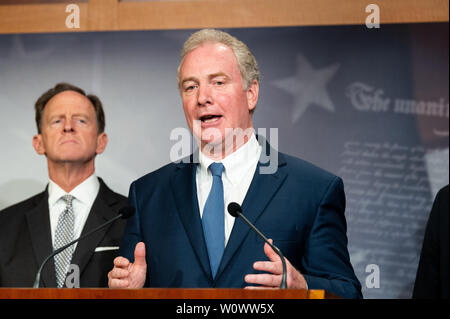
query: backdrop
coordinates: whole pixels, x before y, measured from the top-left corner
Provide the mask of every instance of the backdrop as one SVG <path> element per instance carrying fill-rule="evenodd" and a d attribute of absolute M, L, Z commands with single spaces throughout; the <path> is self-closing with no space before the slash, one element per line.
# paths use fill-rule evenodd
<path fill-rule="evenodd" d="M 305 159 L 342 177 L 346 188 L 349 247 L 352 262 L 366 298 L 407 298 L 411 296 L 425 226 L 434 196 L 440 188 L 447 184 L 449 167 L 448 24 L 417 24 L 413 25 L 384 25 L 379 29 L 368 29 L 364 26 L 236 29 L 228 30 L 249 45 L 258 61 L 262 75 L 259 101 L 254 117 L 255 126 L 267 129 L 267 137 L 282 151 Z M 45 158 L 37 155 L 31 145 L 32 136 L 36 133 L 33 108 L 35 100 L 45 91 L 61 80 L 69 82 L 101 97 L 105 107 L 109 144 L 105 153 L 97 158 L 97 173 L 115 190 L 126 195 L 133 180 L 169 162 L 171 149 L 176 142 L 169 139 L 174 129 L 186 126 L 176 82 L 176 71 L 182 44 L 192 30 L 166 31 L 0 35 L 0 210 L 43 190 L 48 180 Z M 278 128 L 278 136 L 269 134 L 269 128 Z"/>

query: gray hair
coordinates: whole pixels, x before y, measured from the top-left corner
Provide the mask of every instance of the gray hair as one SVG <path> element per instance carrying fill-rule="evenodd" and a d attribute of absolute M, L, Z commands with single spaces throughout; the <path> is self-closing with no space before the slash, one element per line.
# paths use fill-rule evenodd
<path fill-rule="evenodd" d="M 241 41 L 225 32 L 214 29 L 202 29 L 192 34 L 186 41 L 183 46 L 181 53 L 181 60 L 177 72 L 177 78 L 179 86 L 180 84 L 180 80 L 179 76 L 181 66 L 185 58 L 188 53 L 206 43 L 221 43 L 231 48 L 233 51 L 236 58 L 243 82 L 244 90 L 247 90 L 255 80 L 259 82 L 260 75 L 258 66 L 255 58 L 246 45 Z"/>

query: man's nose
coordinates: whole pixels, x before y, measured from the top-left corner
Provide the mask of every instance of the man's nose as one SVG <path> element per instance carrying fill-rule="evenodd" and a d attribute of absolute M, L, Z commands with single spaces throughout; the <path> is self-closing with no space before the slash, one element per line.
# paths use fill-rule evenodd
<path fill-rule="evenodd" d="M 208 86 L 199 86 L 198 93 L 198 98 L 197 96 L 199 106 L 204 106 L 208 104 L 212 104 L 213 100 L 212 101 L 211 90 Z"/>
<path fill-rule="evenodd" d="M 64 132 L 73 132 L 74 130 L 74 126 L 71 119 L 68 119 L 64 121 Z"/>

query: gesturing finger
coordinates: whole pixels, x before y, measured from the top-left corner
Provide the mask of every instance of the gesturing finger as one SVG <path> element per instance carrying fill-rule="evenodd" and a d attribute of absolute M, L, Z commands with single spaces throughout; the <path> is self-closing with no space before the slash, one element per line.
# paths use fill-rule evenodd
<path fill-rule="evenodd" d="M 279 289 L 279 287 L 273 287 L 257 286 L 248 286 L 244 287 L 244 289 L 257 290 L 264 290 L 275 289 Z"/>
<path fill-rule="evenodd" d="M 280 258 L 276 252 L 266 243 L 264 245 L 264 252 L 269 259 L 270 260 L 274 262 L 276 261 L 280 261 Z M 268 239 L 268 241 L 272 244 L 273 244 L 273 240 L 272 239 Z"/>
<path fill-rule="evenodd" d="M 110 279 L 109 282 L 109 287 L 112 288 L 127 288 L 129 286 L 129 282 L 128 280 L 116 279 Z"/>
<path fill-rule="evenodd" d="M 120 256 L 114 259 L 113 263 L 115 267 L 124 268 L 124 269 L 128 268 L 130 263 L 128 259 Z"/>
<path fill-rule="evenodd" d="M 245 276 L 244 280 L 248 283 L 253 284 L 258 284 L 263 286 L 274 287 L 280 286 L 281 280 L 281 276 L 268 274 L 250 274 Z"/>
<path fill-rule="evenodd" d="M 129 271 L 127 270 L 115 267 L 111 272 L 111 277 L 114 278 L 119 279 L 128 277 L 129 273 Z"/>
<path fill-rule="evenodd" d="M 274 262 L 270 261 L 258 261 L 253 264 L 253 267 L 255 270 L 268 272 L 277 275 L 281 275 L 282 273 L 282 268 L 281 261 Z"/>

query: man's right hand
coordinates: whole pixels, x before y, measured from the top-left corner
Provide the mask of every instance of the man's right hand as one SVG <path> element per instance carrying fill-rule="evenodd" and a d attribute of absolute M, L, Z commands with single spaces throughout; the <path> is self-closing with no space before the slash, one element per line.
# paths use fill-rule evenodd
<path fill-rule="evenodd" d="M 123 257 L 118 257 L 114 259 L 114 267 L 108 274 L 108 282 L 109 288 L 130 288 L 134 289 L 143 287 L 145 282 L 146 277 L 147 267 L 145 256 L 145 244 L 142 242 L 140 242 L 136 245 L 134 254 L 135 258 L 134 263 L 130 263 L 130 261 Z"/>

